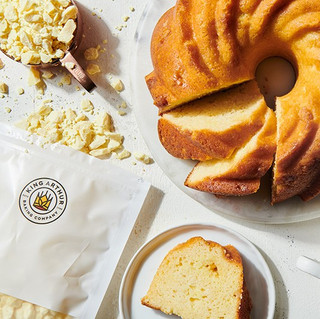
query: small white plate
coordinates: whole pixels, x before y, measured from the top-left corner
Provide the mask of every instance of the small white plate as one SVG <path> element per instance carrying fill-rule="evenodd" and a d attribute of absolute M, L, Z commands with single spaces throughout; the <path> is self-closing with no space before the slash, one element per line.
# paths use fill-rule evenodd
<path fill-rule="evenodd" d="M 158 267 L 168 252 L 178 244 L 187 241 L 190 237 L 200 236 L 207 240 L 211 240 L 223 245 L 232 244 L 240 253 L 242 258 L 246 283 L 252 300 L 253 308 L 251 314 L 251 319 L 273 319 L 275 307 L 275 289 L 273 279 L 267 264 L 258 250 L 252 243 L 239 234 L 231 230 L 221 226 L 201 224 L 192 224 L 190 225 L 184 225 L 167 230 L 158 235 L 142 246 L 132 259 L 127 268 L 123 277 L 120 288 L 119 301 L 119 305 L 120 317 L 124 319 L 144 319 L 173 318 L 172 316 L 168 316 L 159 311 L 154 310 L 142 305 L 140 300 L 146 293 L 155 274 Z"/>
<path fill-rule="evenodd" d="M 168 154 L 159 141 L 157 129 L 158 115 L 157 107 L 153 106 L 153 101 L 146 85 L 144 77 L 153 70 L 150 54 L 150 42 L 154 27 L 162 14 L 175 4 L 172 0 L 151 0 L 148 4 L 143 13 L 135 35 L 135 44 L 133 47 L 131 68 L 131 86 L 135 116 L 142 135 L 154 159 L 173 183 L 188 195 L 214 212 L 237 218 L 261 223 L 276 224 L 302 221 L 320 217 L 320 196 L 306 203 L 297 197 L 293 198 L 282 203 L 271 206 L 270 201 L 270 193 L 271 187 L 270 183 L 271 177 L 267 175 L 262 181 L 262 188 L 254 195 L 240 197 L 218 198 L 212 194 L 198 191 L 184 186 L 184 181 L 194 166 L 196 162 L 192 161 L 178 159 Z"/>

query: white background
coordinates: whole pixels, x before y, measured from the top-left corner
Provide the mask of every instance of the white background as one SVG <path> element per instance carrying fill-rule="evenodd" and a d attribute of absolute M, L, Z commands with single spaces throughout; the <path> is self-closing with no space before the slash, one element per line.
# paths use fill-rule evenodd
<path fill-rule="evenodd" d="M 118 295 L 120 282 L 126 266 L 137 249 L 148 239 L 168 228 L 185 223 L 216 223 L 224 225 L 240 233 L 256 245 L 266 260 L 273 274 L 277 295 L 276 314 L 274 318 L 307 319 L 320 319 L 320 280 L 302 272 L 295 267 L 297 258 L 302 254 L 320 260 L 320 219 L 292 224 L 280 225 L 266 225 L 228 219 L 214 213 L 187 196 L 172 183 L 155 163 L 148 165 L 142 164 L 132 157 L 123 161 L 106 159 L 131 171 L 151 182 L 153 187 L 136 223 L 97 316 L 98 319 L 115 319 L 118 315 Z M 99 44 L 107 50 L 101 55 L 98 61 L 103 73 L 93 77 L 99 88 L 91 95 L 87 94 L 97 109 L 105 109 L 112 115 L 117 129 L 125 138 L 125 146 L 129 151 L 150 154 L 140 134 L 135 120 L 129 85 L 129 76 L 131 68 L 131 51 L 135 30 L 142 12 L 148 0 L 80 0 L 80 8 L 85 24 L 85 37 L 76 55 L 81 63 L 85 66 L 82 55 L 85 48 Z M 41 102 L 35 89 L 27 87 L 28 68 L 9 60 L 5 56 L 1 55 L 6 67 L 0 71 L 0 79 L 9 85 L 9 96 L 0 100 L 0 117 L 3 122 L 13 122 L 37 107 Z M 66 107 L 79 108 L 83 90 L 75 91 L 76 81 L 70 86 L 58 87 L 62 69 L 57 68 L 58 76 L 53 80 L 47 81 L 48 88 L 43 99 L 53 99 L 54 107 Z M 108 83 L 119 77 L 125 85 L 125 89 L 119 96 Z M 128 115 L 120 116 L 116 110 L 123 99 L 129 106 Z M 17 92 L 18 87 L 25 88 L 25 94 L 20 96 Z M 115 28 L 123 24 L 128 25 L 120 31 Z M 12 108 L 12 113 L 6 113 L 5 106 Z M 122 19 L 129 15 L 129 19 L 126 23 Z M 109 40 L 106 45 L 101 44 L 104 39 Z M 91 15 L 92 10 L 98 15 Z M 133 13 L 130 7 L 136 8 Z"/>

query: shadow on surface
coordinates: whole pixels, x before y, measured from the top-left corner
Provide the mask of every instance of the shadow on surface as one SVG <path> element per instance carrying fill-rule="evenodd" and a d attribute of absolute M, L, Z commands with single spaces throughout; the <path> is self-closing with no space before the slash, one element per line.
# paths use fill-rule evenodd
<path fill-rule="evenodd" d="M 160 206 L 164 195 L 162 191 L 152 186 L 151 186 L 150 190 L 141 210 L 137 220 L 128 240 L 116 269 L 104 298 L 96 319 L 113 319 L 117 318 L 119 311 L 119 307 L 118 300 L 121 281 L 127 266 L 135 253 L 145 242 L 151 226 Z"/>
<path fill-rule="evenodd" d="M 90 76 L 91 78 L 98 87 L 94 90 L 114 107 L 122 104 L 123 100 L 118 93 L 109 83 L 106 76 L 109 73 L 116 75 L 120 73 L 119 68 L 120 57 L 117 52 L 117 48 L 119 44 L 119 39 L 113 35 L 107 25 L 95 15 L 94 17 L 90 10 L 79 3 L 78 2 L 78 7 L 83 19 L 83 31 L 84 37 L 79 48 L 76 50 L 75 57 L 85 69 L 90 63 L 97 64 L 102 72 Z M 101 52 L 98 59 L 93 61 L 86 61 L 84 58 L 84 51 L 88 48 L 92 47 L 96 48 L 99 44 L 102 50 L 106 50 L 105 52 Z"/>

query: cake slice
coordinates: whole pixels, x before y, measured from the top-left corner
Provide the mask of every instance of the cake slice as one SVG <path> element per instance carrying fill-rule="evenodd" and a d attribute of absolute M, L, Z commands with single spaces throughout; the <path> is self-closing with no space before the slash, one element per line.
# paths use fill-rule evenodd
<path fill-rule="evenodd" d="M 141 300 L 142 304 L 152 308 L 160 310 L 167 314 L 174 314 L 179 316 L 184 319 L 197 319 L 201 318 L 214 319 L 250 319 L 251 301 L 244 282 L 243 267 L 241 257 L 238 251 L 231 245 L 224 247 L 214 242 L 205 240 L 201 237 L 193 237 L 186 242 L 178 245 L 169 252 L 164 259 L 158 269 L 147 293 Z"/>
<path fill-rule="evenodd" d="M 265 118 L 265 124 L 252 138 L 245 146 L 239 149 L 229 159 L 213 160 L 198 163 L 193 169 L 185 181 L 186 186 L 202 191 L 210 192 L 215 194 L 228 196 L 231 195 L 237 196 L 248 195 L 256 192 L 260 186 L 260 180 L 266 173 L 271 166 L 273 161 L 273 157 L 276 150 L 276 118 L 274 112 L 268 108 Z"/>
<path fill-rule="evenodd" d="M 172 155 L 178 158 L 204 161 L 216 158 L 229 158 L 235 149 L 240 147 L 250 139 L 263 125 L 268 108 L 255 80 L 253 80 L 228 90 L 191 102 L 162 115 L 158 123 L 158 131 L 160 140 L 165 149 Z"/>

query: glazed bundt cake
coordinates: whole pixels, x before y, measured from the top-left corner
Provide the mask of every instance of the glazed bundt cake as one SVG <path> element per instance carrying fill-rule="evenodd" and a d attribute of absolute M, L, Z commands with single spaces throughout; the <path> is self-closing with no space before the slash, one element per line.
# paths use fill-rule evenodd
<path fill-rule="evenodd" d="M 201 162 L 196 165 L 185 181 L 185 185 L 199 190 L 221 195 L 232 195 L 237 196 L 246 195 L 254 193 L 259 189 L 261 176 L 264 176 L 272 164 L 274 155 L 276 148 L 276 119 L 274 113 L 269 108 L 265 116 L 264 126 L 252 137 L 250 141 L 240 148 L 230 157 L 226 159 L 219 159 Z"/>
<path fill-rule="evenodd" d="M 303 200 L 313 199 L 320 191 L 320 158 L 319 143 L 320 105 L 318 81 L 320 74 L 320 2 L 316 0 L 219 0 L 212 1 L 191 0 L 177 0 L 176 5 L 161 17 L 153 33 L 151 51 L 154 69 L 146 78 L 146 82 L 160 114 L 167 112 L 182 104 L 192 101 L 193 106 L 204 107 L 199 98 L 255 78 L 255 72 L 258 64 L 266 58 L 272 56 L 280 56 L 291 62 L 296 69 L 297 81 L 290 93 L 276 99 L 277 133 L 277 146 L 273 172 L 272 203 L 277 203 L 298 194 Z M 194 152 L 197 153 L 197 146 L 180 132 L 187 145 L 186 150 L 178 150 L 179 145 L 169 147 L 175 156 L 195 158 L 190 148 L 195 147 Z M 160 120 L 162 132 L 172 130 L 171 122 L 164 125 L 165 117 Z M 203 154 L 197 159 L 206 160 L 207 150 L 201 149 Z M 168 148 L 168 137 L 164 144 Z M 244 129 L 241 134 L 247 134 Z"/>
<path fill-rule="evenodd" d="M 200 318 L 217 319 L 225 318 L 232 319 L 250 319 L 251 304 L 249 293 L 244 282 L 243 267 L 241 257 L 238 251 L 233 246 L 229 245 L 224 247 L 214 242 L 205 240 L 201 237 L 193 237 L 186 242 L 178 245 L 169 252 L 164 259 L 158 269 L 147 293 L 141 300 L 142 304 L 152 308 L 160 310 L 167 314 L 174 314 L 179 316 L 184 319 L 196 319 Z"/>
<path fill-rule="evenodd" d="M 220 93 L 214 94 L 196 101 L 187 103 L 182 106 L 163 114 L 158 123 L 158 127 L 159 137 L 162 144 L 170 154 L 176 157 L 184 159 L 191 159 L 203 161 L 219 158 L 228 158 L 240 147 L 245 143 L 263 126 L 267 110 L 270 110 L 267 106 L 261 93 L 255 81 L 251 81 L 234 88 Z"/>

